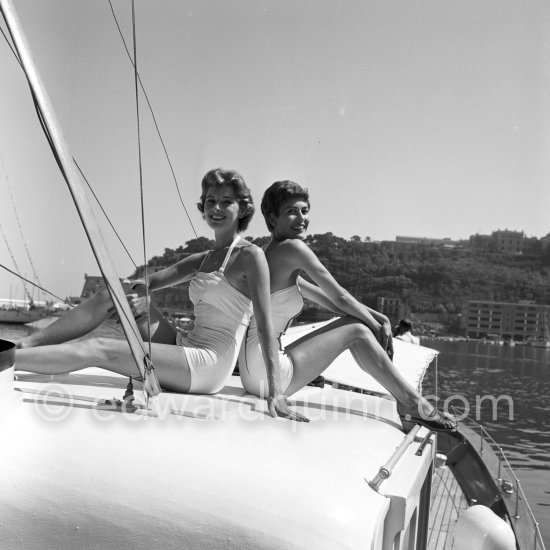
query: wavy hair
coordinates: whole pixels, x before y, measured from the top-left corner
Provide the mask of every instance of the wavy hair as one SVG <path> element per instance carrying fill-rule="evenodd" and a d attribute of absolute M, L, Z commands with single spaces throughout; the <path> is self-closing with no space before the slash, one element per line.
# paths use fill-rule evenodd
<path fill-rule="evenodd" d="M 208 190 L 212 187 L 227 185 L 232 188 L 238 201 L 240 209 L 240 216 L 244 213 L 239 219 L 238 224 L 238 232 L 246 230 L 255 212 L 255 208 L 250 190 L 244 180 L 240 173 L 231 169 L 217 168 L 211 170 L 206 173 L 202 180 L 201 185 L 202 192 L 197 206 L 200 212 L 204 214 L 204 206 Z"/>

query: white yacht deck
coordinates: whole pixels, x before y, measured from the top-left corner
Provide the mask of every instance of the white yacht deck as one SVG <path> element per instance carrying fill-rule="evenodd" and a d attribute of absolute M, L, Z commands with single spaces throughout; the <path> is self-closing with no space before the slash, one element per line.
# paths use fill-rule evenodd
<path fill-rule="evenodd" d="M 373 548 L 382 548 L 385 524 L 396 528 L 410 520 L 418 501 L 418 486 L 429 469 L 434 451 L 432 440 L 421 455 L 415 455 L 420 439 L 414 442 L 394 469 L 393 475 L 376 492 L 368 485 L 405 439 L 395 412 L 395 403 L 387 398 L 334 389 L 306 387 L 291 398 L 294 406 L 312 420 L 306 425 L 269 417 L 264 401 L 245 394 L 238 377 L 232 377 L 221 393 L 211 396 L 161 393 L 156 418 L 95 408 L 99 399 L 122 398 L 127 379 L 99 369 L 86 370 L 54 377 L 19 372 L 15 384 L 18 402 L 1 418 L 3 441 L 0 506 L 6 511 L 3 515 L 3 539 L 26 547 L 76 548 L 92 538 L 96 548 L 120 548 L 116 541 L 131 540 L 134 548 L 151 548 L 159 540 L 166 549 L 183 537 L 191 548 L 217 547 L 222 548 L 284 548 L 349 549 L 363 547 L 368 540 Z M 391 499 L 397 499 L 396 514 L 389 522 Z"/>

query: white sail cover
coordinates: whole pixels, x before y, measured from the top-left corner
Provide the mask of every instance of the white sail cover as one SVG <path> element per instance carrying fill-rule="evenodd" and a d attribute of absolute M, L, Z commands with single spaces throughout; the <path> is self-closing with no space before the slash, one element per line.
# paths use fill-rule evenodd
<path fill-rule="evenodd" d="M 426 370 L 437 355 L 438 351 L 427 347 L 411 344 L 394 338 L 394 356 L 393 361 L 407 381 L 419 390 Z M 371 376 L 361 369 L 349 351 L 344 351 L 323 373 L 323 377 L 328 381 L 365 390 L 376 393 L 390 395 L 386 389 Z M 296 326 L 289 329 L 283 338 L 283 344 L 286 345 L 333 321 L 333 319 L 325 322 Z"/>

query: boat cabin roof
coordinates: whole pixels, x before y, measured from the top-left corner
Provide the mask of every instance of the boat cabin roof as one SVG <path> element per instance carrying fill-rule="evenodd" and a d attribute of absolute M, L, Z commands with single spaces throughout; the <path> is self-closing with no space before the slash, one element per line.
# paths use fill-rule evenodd
<path fill-rule="evenodd" d="M 185 539 L 189 548 L 380 548 L 391 509 L 401 510 L 392 522 L 402 523 L 417 503 L 419 488 L 427 474 L 433 448 L 416 457 L 420 439 L 408 449 L 391 476 L 377 491 L 369 485 L 405 438 L 392 401 L 385 396 L 363 394 L 330 387 L 306 387 L 291 397 L 292 406 L 310 418 L 308 425 L 270 417 L 264 400 L 246 394 L 235 375 L 217 395 L 187 395 L 164 392 L 157 398 L 157 417 L 96 408 L 99 400 L 121 398 L 128 379 L 101 369 L 89 369 L 56 377 L 19 372 L 15 384 L 17 402 L 2 419 L 4 468 L 9 472 L 0 482 L 0 503 L 11 502 L 4 523 L 9 538 L 60 548 L 73 548 L 92 538 L 96 547 L 110 548 L 115 540 L 130 538 L 134 548 L 150 548 L 159 540 L 164 548 Z M 402 505 L 389 506 L 396 498 Z"/>

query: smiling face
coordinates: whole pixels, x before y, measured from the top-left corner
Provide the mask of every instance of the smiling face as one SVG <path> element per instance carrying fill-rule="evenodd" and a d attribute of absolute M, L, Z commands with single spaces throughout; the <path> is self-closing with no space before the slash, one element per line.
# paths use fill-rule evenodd
<path fill-rule="evenodd" d="M 237 227 L 239 219 L 240 209 L 239 202 L 231 185 L 213 185 L 208 188 L 204 202 L 204 216 L 209 226 L 213 229 L 227 229 L 233 226 Z"/>
<path fill-rule="evenodd" d="M 198 209 L 203 215 L 204 219 L 209 219 L 205 211 L 207 195 L 209 194 L 211 202 L 218 202 L 226 195 L 226 201 L 231 199 L 237 202 L 240 209 L 237 230 L 240 232 L 246 230 L 253 216 L 255 210 L 250 190 L 239 173 L 233 169 L 215 168 L 206 173 L 201 182 L 201 192 L 200 200 L 197 204 Z M 210 218 L 209 222 L 217 219 L 216 223 L 221 222 L 221 209 L 217 216 Z"/>
<path fill-rule="evenodd" d="M 279 240 L 290 239 L 305 239 L 307 230 L 309 223 L 309 212 L 310 208 L 308 202 L 301 199 L 289 199 L 280 206 L 278 215 L 271 214 L 269 220 L 272 227 L 272 233 L 275 238 Z"/>

